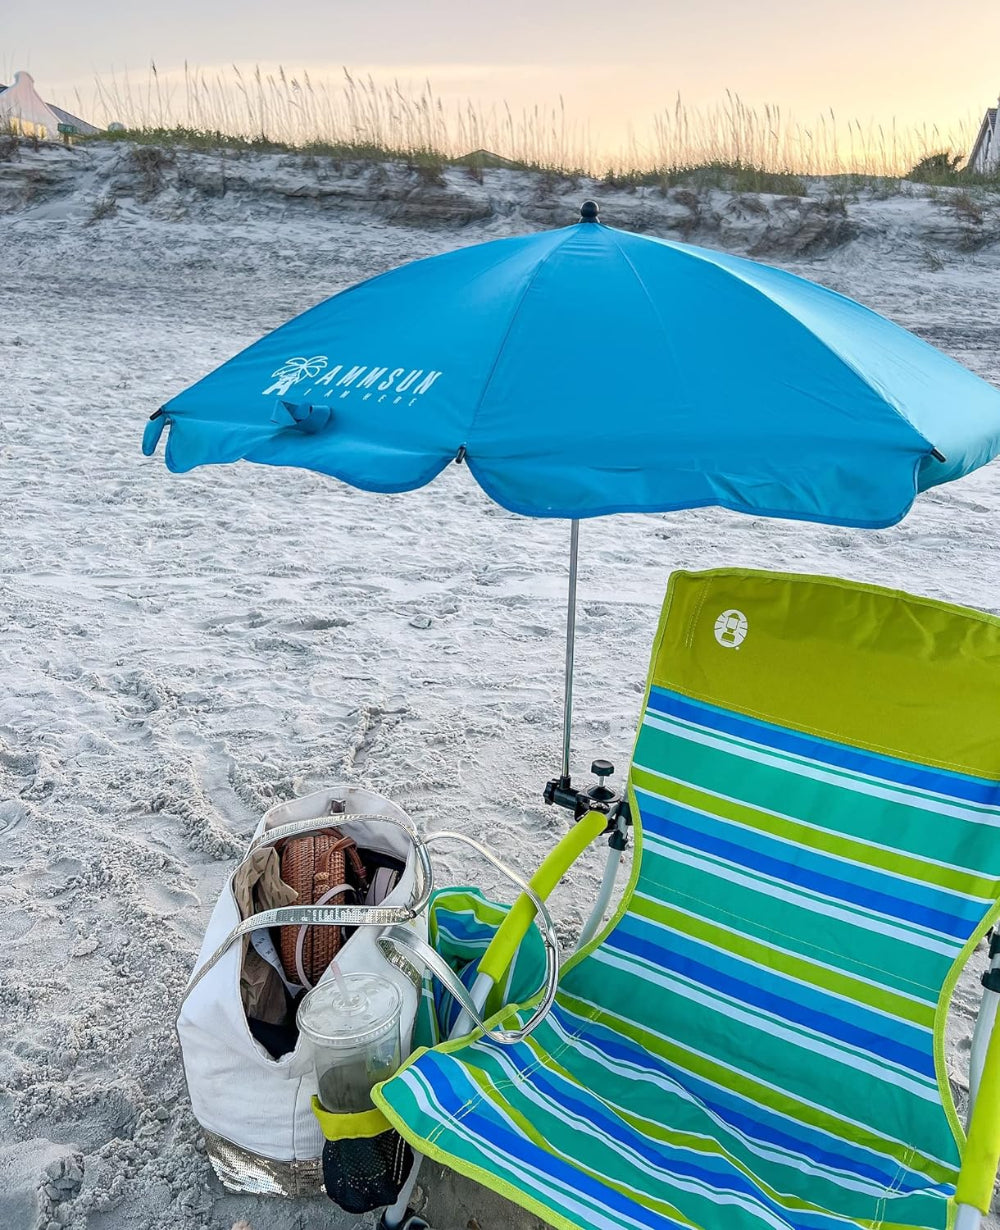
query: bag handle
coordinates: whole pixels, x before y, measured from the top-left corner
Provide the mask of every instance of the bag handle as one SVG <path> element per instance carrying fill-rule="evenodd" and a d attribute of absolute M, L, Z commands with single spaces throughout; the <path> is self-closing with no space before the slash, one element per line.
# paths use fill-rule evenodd
<path fill-rule="evenodd" d="M 291 822 L 265 830 L 251 842 L 243 861 L 258 849 L 290 837 L 337 827 L 351 821 L 372 820 L 386 822 L 402 829 L 414 844 L 420 841 L 413 826 L 397 817 L 376 813 L 357 813 L 335 812 L 322 817 Z"/>
<path fill-rule="evenodd" d="M 427 843 L 443 840 L 457 841 L 472 848 L 519 888 L 534 906 L 546 953 L 546 971 L 542 998 L 529 1020 L 518 1030 L 488 1029 L 479 1009 L 468 990 L 448 964 L 428 942 L 405 927 L 391 926 L 375 941 L 385 956 L 397 964 L 408 963 L 401 950 L 414 956 L 438 978 L 485 1036 L 502 1045 L 514 1045 L 524 1040 L 547 1016 L 554 1002 L 557 990 L 560 966 L 558 940 L 552 918 L 544 901 L 527 882 L 510 869 L 480 843 L 464 834 L 451 831 L 438 831 L 425 838 Z"/>
<path fill-rule="evenodd" d="M 326 817 L 292 823 L 269 830 L 253 841 L 247 852 L 247 856 L 259 848 L 289 837 L 340 825 L 355 820 L 376 820 L 396 825 L 408 836 L 416 856 L 416 873 L 413 897 L 404 906 L 326 905 L 291 905 L 258 912 L 237 924 L 205 962 L 194 971 L 181 1000 L 182 1005 L 204 976 L 211 970 L 234 943 L 257 929 L 291 925 L 324 926 L 402 926 L 420 915 L 426 907 L 433 889 L 433 872 L 425 840 L 409 825 L 395 817 L 368 813 L 336 813 Z"/>

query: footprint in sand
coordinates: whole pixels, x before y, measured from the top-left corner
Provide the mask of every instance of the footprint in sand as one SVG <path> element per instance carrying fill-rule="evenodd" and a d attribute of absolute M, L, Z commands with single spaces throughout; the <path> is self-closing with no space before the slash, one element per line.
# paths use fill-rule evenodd
<path fill-rule="evenodd" d="M 329 615 L 327 616 L 302 616 L 275 626 L 282 630 L 291 632 L 300 631 L 306 632 L 313 631 L 325 631 L 350 626 L 354 621 L 344 616 L 338 615 Z"/>
<path fill-rule="evenodd" d="M 30 778 L 37 772 L 39 763 L 37 754 L 32 752 L 14 749 L 0 740 L 0 770 L 6 769 L 11 776 Z"/>

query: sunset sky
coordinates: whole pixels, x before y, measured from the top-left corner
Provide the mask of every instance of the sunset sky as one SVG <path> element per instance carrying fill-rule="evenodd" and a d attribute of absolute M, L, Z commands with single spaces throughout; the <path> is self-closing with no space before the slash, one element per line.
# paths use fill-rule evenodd
<path fill-rule="evenodd" d="M 64 103 L 77 88 L 85 102 L 93 97 L 93 77 L 128 70 L 134 80 L 144 80 L 151 59 L 167 78 L 187 61 L 207 71 L 256 64 L 334 76 L 342 66 L 419 86 L 426 77 L 444 101 L 472 98 L 482 105 L 506 100 L 513 108 L 556 104 L 561 95 L 574 122 L 589 125 L 599 143 L 621 146 L 629 129 L 647 130 L 653 114 L 671 106 L 678 92 L 691 108 L 712 106 L 730 89 L 752 104 L 776 103 L 805 123 L 831 107 L 838 116 L 910 125 L 935 123 L 945 130 L 977 118 L 1000 90 L 1000 10 L 963 0 L 842 0 L 835 4 L 793 0 L 717 0 L 704 4 L 665 0 L 300 0 L 286 7 L 261 0 L 172 0 L 153 9 L 127 0 L 102 0 L 82 17 L 78 3 L 49 0 L 44 24 L 28 4 L 4 11 L 0 71 L 7 79 L 18 67 L 31 71 L 43 95 Z"/>

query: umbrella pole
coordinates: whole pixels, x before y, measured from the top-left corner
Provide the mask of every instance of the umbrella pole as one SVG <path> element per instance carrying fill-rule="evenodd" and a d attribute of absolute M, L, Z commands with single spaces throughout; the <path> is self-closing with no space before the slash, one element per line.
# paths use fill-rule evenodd
<path fill-rule="evenodd" d="M 573 519 L 571 524 L 566 635 L 562 768 L 561 775 L 564 783 L 568 786 L 570 779 L 570 754 L 572 719 L 572 705 L 578 562 L 579 528 L 579 520 Z"/>

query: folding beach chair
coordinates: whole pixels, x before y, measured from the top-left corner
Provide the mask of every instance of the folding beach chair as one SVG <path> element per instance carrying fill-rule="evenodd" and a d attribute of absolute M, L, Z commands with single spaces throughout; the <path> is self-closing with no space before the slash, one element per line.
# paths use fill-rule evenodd
<path fill-rule="evenodd" d="M 967 1138 L 952 1099 L 944 1055 L 945 1014 L 959 971 L 1000 910 L 1000 619 L 870 586 L 825 579 L 729 570 L 673 576 L 658 631 L 629 783 L 636 846 L 632 879 L 610 928 L 565 966 L 554 1010 L 526 1041 L 505 1048 L 479 1035 L 419 1052 L 379 1093 L 377 1102 L 414 1147 L 516 1201 L 556 1227 L 817 1230 L 975 1227 L 990 1204 L 1000 1143 L 1000 1032 L 981 1031 L 974 1048 L 973 1109 Z"/>

